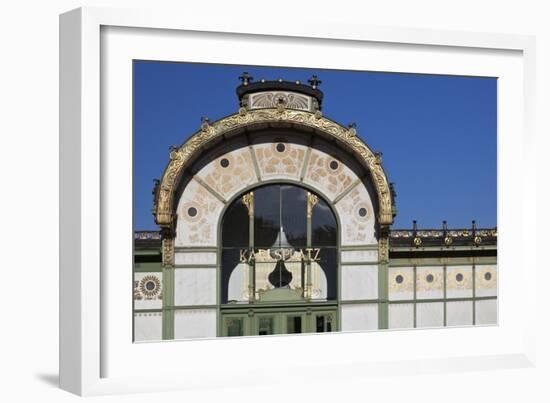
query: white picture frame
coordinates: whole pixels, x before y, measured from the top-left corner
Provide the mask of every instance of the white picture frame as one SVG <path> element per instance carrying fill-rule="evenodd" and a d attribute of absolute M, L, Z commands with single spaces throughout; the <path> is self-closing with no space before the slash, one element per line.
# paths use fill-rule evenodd
<path fill-rule="evenodd" d="M 536 161 L 525 157 L 532 152 L 535 77 L 534 72 L 534 38 L 527 36 L 358 26 L 353 24 L 316 22 L 305 18 L 300 25 L 282 25 L 265 19 L 241 21 L 212 17 L 204 18 L 143 10 L 122 10 L 95 8 L 81 8 L 60 16 L 60 386 L 78 395 L 91 395 L 269 383 L 272 375 L 283 367 L 287 376 L 300 374 L 302 380 L 321 379 L 326 369 L 337 369 L 339 378 L 386 374 L 529 367 L 534 363 L 535 295 L 522 286 L 530 278 L 536 277 L 535 253 L 526 252 L 535 245 L 528 242 L 525 234 L 535 231 L 535 210 L 527 207 L 535 204 L 533 192 L 525 192 L 511 200 L 505 197 L 515 188 L 535 188 L 534 177 L 508 167 L 505 162 L 519 155 L 523 162 L 523 172 L 534 172 Z M 499 326 L 473 329 L 414 330 L 298 337 L 284 336 L 265 339 L 211 340 L 134 344 L 126 336 L 128 330 L 123 318 L 129 304 L 117 294 L 130 272 L 106 270 L 116 261 L 123 265 L 128 262 L 132 239 L 127 227 L 128 216 L 114 224 L 118 216 L 110 214 L 128 206 L 123 197 L 128 171 L 113 165 L 113 154 L 121 167 L 131 166 L 131 153 L 119 153 L 130 146 L 127 136 L 114 137 L 109 135 L 115 127 L 127 135 L 131 100 L 127 81 L 105 80 L 102 74 L 126 74 L 129 59 L 154 51 L 154 58 L 172 60 L 172 49 L 189 35 L 205 47 L 188 47 L 185 61 L 230 62 L 228 52 L 205 55 L 217 41 L 238 41 L 256 47 L 249 57 L 239 57 L 239 64 L 269 64 L 272 52 L 262 51 L 261 47 L 292 43 L 313 44 L 323 51 L 337 52 L 345 47 L 380 55 L 368 65 L 371 70 L 392 71 L 384 63 L 397 63 L 403 55 L 424 54 L 425 60 L 409 60 L 403 71 L 446 74 L 487 75 L 499 70 L 499 171 L 499 178 L 506 177 L 506 183 L 499 181 L 499 235 L 500 305 Z M 221 360 L 237 360 L 246 350 L 253 355 L 283 343 L 293 353 L 308 346 L 345 346 L 340 355 L 312 357 L 306 364 L 297 358 L 284 361 L 275 359 L 267 366 L 259 362 L 249 365 L 245 376 L 224 374 L 219 367 Z M 164 369 L 154 373 L 136 365 L 135 357 L 151 354 L 160 357 Z M 522 275 L 518 280 L 507 276 L 507 267 L 520 267 Z M 339 58 L 323 67 L 345 68 L 347 60 Z M 517 290 L 517 304 L 512 306 L 507 297 Z M 120 58 L 120 64 L 109 65 L 104 57 Z M 288 56 L 280 59 L 280 65 L 291 65 Z M 470 66 L 464 61 L 469 57 L 480 59 Z M 364 345 L 362 355 L 352 348 Z M 453 341 L 463 341 L 464 347 L 452 345 Z M 181 355 L 184 360 L 163 361 Z M 114 251 L 113 244 L 122 245 Z"/>

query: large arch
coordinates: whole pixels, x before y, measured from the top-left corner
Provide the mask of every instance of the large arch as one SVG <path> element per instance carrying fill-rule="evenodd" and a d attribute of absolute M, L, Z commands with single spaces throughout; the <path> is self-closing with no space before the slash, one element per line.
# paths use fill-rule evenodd
<path fill-rule="evenodd" d="M 393 221 L 392 197 L 388 180 L 382 167 L 380 160 L 358 136 L 354 127 L 345 127 L 325 117 L 318 111 L 314 113 L 295 110 L 270 108 L 250 111 L 242 107 L 238 113 L 219 120 L 211 124 L 204 122 L 200 130 L 181 146 L 170 153 L 170 161 L 163 174 L 155 193 L 154 215 L 157 224 L 164 228 L 170 228 L 174 225 L 175 203 L 175 195 L 184 171 L 202 151 L 208 148 L 219 140 L 244 130 L 248 130 L 259 127 L 276 126 L 298 127 L 308 130 L 313 130 L 322 135 L 330 137 L 336 140 L 340 146 L 352 152 L 360 163 L 368 169 L 377 194 L 379 210 L 378 219 L 380 225 L 390 225 Z"/>
<path fill-rule="evenodd" d="M 172 150 L 169 163 L 155 192 L 155 219 L 162 229 L 163 285 L 163 339 L 194 337 L 199 333 L 208 336 L 223 335 L 228 306 L 221 301 L 220 287 L 221 259 L 219 227 L 227 206 L 236 198 L 248 191 L 267 184 L 286 183 L 298 185 L 319 195 L 330 204 L 338 221 L 337 272 L 337 298 L 316 309 L 325 309 L 325 314 L 333 318 L 334 328 L 349 330 L 350 319 L 360 307 L 366 328 L 385 327 L 385 305 L 372 302 L 384 296 L 384 288 L 379 285 L 385 280 L 388 246 L 387 229 L 394 218 L 390 187 L 378 157 L 357 137 L 354 126 L 346 128 L 316 113 L 274 108 L 249 111 L 241 108 L 239 113 L 212 123 L 204 122 L 200 130 L 179 148 Z M 371 301 L 363 304 L 350 303 L 344 306 L 339 301 Z"/>

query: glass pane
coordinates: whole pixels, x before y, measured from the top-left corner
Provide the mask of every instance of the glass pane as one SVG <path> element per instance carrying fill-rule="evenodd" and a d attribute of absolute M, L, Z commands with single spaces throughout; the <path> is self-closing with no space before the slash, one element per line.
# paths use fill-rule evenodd
<path fill-rule="evenodd" d="M 307 191 L 300 187 L 288 185 L 282 185 L 281 190 L 282 209 L 281 223 L 289 243 L 295 247 L 305 247 L 307 242 Z"/>
<path fill-rule="evenodd" d="M 316 315 L 316 332 L 325 332 L 325 316 L 323 315 Z"/>
<path fill-rule="evenodd" d="M 222 248 L 221 265 L 221 303 L 227 303 L 230 301 L 240 301 L 248 299 L 243 293 L 247 291 L 247 286 L 246 279 L 248 275 L 248 265 L 240 262 L 241 250 L 243 249 L 235 247 L 235 248 Z M 229 289 L 231 285 L 231 293 Z"/>
<path fill-rule="evenodd" d="M 223 218 L 222 231 L 222 246 L 227 247 L 248 247 L 249 243 L 249 221 L 248 210 L 242 202 L 242 198 L 239 198 L 232 203 L 227 210 Z"/>
<path fill-rule="evenodd" d="M 302 317 L 300 316 L 288 316 L 287 319 L 287 333 L 292 334 L 302 333 Z"/>
<path fill-rule="evenodd" d="M 274 334 L 273 323 L 273 317 L 260 317 L 259 320 L 259 325 L 258 334 L 261 335 L 269 335 Z"/>
<path fill-rule="evenodd" d="M 254 191 L 254 212 L 255 216 L 254 223 L 254 243 L 256 248 L 270 248 L 274 243 L 280 230 L 280 185 L 260 187 Z"/>
<path fill-rule="evenodd" d="M 319 298 L 322 299 L 333 300 L 337 299 L 337 248 L 333 247 L 320 246 L 314 245 L 313 247 L 315 255 L 318 259 L 312 264 L 313 268 L 319 267 L 324 275 L 324 279 L 316 278 L 314 269 L 312 269 L 312 280 L 317 282 L 320 284 L 314 284 L 314 289 L 320 288 L 320 292 L 311 296 L 315 299 Z"/>
<path fill-rule="evenodd" d="M 312 213 L 312 244 L 320 246 L 337 246 L 337 223 L 334 215 L 328 204 L 319 198 L 318 202 L 315 206 Z"/>
<path fill-rule="evenodd" d="M 242 336 L 243 334 L 243 322 L 242 318 L 227 318 L 226 321 L 227 335 L 230 336 Z"/>

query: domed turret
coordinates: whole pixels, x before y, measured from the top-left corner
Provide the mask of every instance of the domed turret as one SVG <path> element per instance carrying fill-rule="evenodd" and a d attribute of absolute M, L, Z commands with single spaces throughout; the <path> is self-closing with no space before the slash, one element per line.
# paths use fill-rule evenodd
<path fill-rule="evenodd" d="M 281 79 L 270 81 L 262 80 L 253 82 L 254 78 L 246 72 L 238 78 L 243 82 L 236 90 L 241 106 L 249 110 L 268 108 L 275 108 L 281 105 L 288 109 L 293 109 L 305 111 L 314 112 L 321 109 L 323 94 L 318 88 L 321 82 L 314 74 L 308 81 L 309 85 L 303 84 L 299 81 L 292 82 Z"/>

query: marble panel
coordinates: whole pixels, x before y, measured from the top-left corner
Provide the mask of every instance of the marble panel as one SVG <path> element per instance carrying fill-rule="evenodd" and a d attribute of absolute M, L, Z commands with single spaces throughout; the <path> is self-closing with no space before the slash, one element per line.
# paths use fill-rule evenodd
<path fill-rule="evenodd" d="M 337 202 L 335 206 L 339 216 L 341 225 L 341 242 L 342 246 L 353 245 L 377 244 L 375 234 L 375 216 L 369 193 L 363 184 L 359 184 L 343 198 Z"/>
<path fill-rule="evenodd" d="M 174 316 L 174 333 L 175 339 L 196 338 L 216 337 L 216 309 L 184 309 L 182 310 L 176 310 Z"/>
<path fill-rule="evenodd" d="M 189 182 L 182 195 L 178 203 L 177 214 L 177 224 L 175 246 L 217 246 L 217 231 L 218 221 L 224 204 L 214 196 L 203 186 L 193 179 Z"/>
<path fill-rule="evenodd" d="M 390 329 L 403 328 L 414 328 L 414 305 L 412 304 L 398 303 L 400 304 L 389 304 L 388 309 L 388 325 Z"/>
<path fill-rule="evenodd" d="M 306 172 L 304 178 L 304 182 L 318 189 L 332 201 L 340 194 L 355 182 L 358 178 L 356 174 L 338 159 L 317 149 L 311 149 L 310 155 Z"/>
<path fill-rule="evenodd" d="M 134 313 L 134 341 L 138 342 L 141 341 L 156 341 L 162 339 L 162 313 L 158 312 L 153 313 Z"/>
<path fill-rule="evenodd" d="M 378 304 L 343 304 L 341 311 L 341 327 L 342 331 L 357 331 L 378 329 Z"/>
<path fill-rule="evenodd" d="M 162 272 L 136 272 L 134 275 L 134 288 L 133 292 L 134 300 L 134 309 L 138 310 L 143 309 L 157 309 L 162 308 Z"/>
<path fill-rule="evenodd" d="M 216 304 L 216 268 L 191 268 L 179 269 L 175 268 L 175 305 L 183 306 L 186 305 L 211 305 Z"/>
<path fill-rule="evenodd" d="M 342 277 L 341 283 L 342 289 L 342 300 L 355 300 L 374 299 L 378 298 L 378 266 L 372 265 L 349 265 L 351 266 L 341 265 Z"/>
<path fill-rule="evenodd" d="M 447 326 L 466 326 L 473 325 L 473 301 L 454 301 L 446 303 L 447 316 L 446 320 L 447 322 Z"/>
<path fill-rule="evenodd" d="M 431 302 L 429 303 L 417 303 L 416 308 L 416 327 L 442 327 L 444 324 L 444 306 L 443 302 Z"/>

